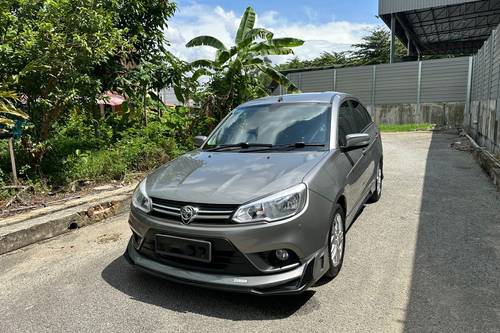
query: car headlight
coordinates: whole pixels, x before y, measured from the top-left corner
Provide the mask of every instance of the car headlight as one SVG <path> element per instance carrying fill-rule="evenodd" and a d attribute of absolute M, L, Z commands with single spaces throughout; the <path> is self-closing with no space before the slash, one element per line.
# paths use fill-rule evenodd
<path fill-rule="evenodd" d="M 145 188 L 146 188 L 146 179 L 144 179 L 137 187 L 133 194 L 132 198 L 132 202 L 133 206 L 141 210 L 146 213 L 150 212 L 152 208 L 152 203 L 151 199 L 147 196 Z"/>
<path fill-rule="evenodd" d="M 300 184 L 296 186 L 244 205 L 239 208 L 233 216 L 233 221 L 237 223 L 244 223 L 264 221 L 271 222 L 291 217 L 300 213 L 305 207 L 307 200 L 307 188 L 305 184 Z"/>

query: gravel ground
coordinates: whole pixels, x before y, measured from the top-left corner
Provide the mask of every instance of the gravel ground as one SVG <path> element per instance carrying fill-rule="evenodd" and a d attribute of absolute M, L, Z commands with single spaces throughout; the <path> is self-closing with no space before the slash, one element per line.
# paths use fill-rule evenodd
<path fill-rule="evenodd" d="M 346 256 L 342 272 L 335 280 L 318 285 L 299 297 L 279 297 L 265 298 L 212 291 L 172 283 L 132 270 L 121 256 L 130 235 L 124 215 L 0 257 L 0 332 L 92 332 L 151 331 L 174 332 L 182 331 L 251 332 L 331 332 L 335 331 L 376 332 L 404 331 L 409 332 L 500 332 L 500 196 L 468 152 L 453 149 L 449 146 L 460 139 L 455 135 L 426 133 L 384 134 L 385 164 L 384 196 L 379 203 L 367 206 L 347 234 Z"/>

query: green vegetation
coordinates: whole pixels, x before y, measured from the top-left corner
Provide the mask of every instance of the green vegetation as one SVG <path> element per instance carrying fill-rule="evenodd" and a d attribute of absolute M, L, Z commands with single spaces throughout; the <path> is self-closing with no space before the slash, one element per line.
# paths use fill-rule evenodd
<path fill-rule="evenodd" d="M 311 60 L 302 60 L 295 58 L 280 66 L 281 70 L 322 67 L 345 66 L 351 66 L 368 65 L 388 63 L 390 56 L 390 32 L 382 27 L 374 29 L 369 35 L 362 38 L 360 43 L 352 45 L 354 51 L 338 52 L 325 52 L 320 56 Z M 399 59 L 406 55 L 406 49 L 399 40 L 396 40 L 396 58 Z"/>
<path fill-rule="evenodd" d="M 435 125 L 433 124 L 426 123 L 422 123 L 420 124 L 380 124 L 379 127 L 382 132 L 401 132 L 422 131 L 430 130 L 434 129 Z"/>
<path fill-rule="evenodd" d="M 240 104 L 251 99 L 264 96 L 268 94 L 266 82 L 273 80 L 288 88 L 289 93 L 297 90 L 293 83 L 275 69 L 266 57 L 270 55 L 286 55 L 293 54 L 293 48 L 303 45 L 304 41 L 293 38 L 274 38 L 274 33 L 262 28 L 255 28 L 256 14 L 252 8 L 248 6 L 242 18 L 234 41 L 234 45 L 228 48 L 221 41 L 211 36 L 199 36 L 187 43 L 185 47 L 208 46 L 215 48 L 217 52 L 214 60 L 201 59 L 191 63 L 192 68 L 197 69 L 192 76 L 196 78 L 202 75 L 208 75 L 210 79 L 200 92 L 199 99 L 203 109 L 208 116 L 218 121 L 226 115 L 228 111 Z"/>

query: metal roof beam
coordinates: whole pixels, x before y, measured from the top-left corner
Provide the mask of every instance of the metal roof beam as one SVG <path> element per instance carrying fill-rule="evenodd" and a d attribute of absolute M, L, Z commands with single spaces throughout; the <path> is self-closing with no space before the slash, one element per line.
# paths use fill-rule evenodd
<path fill-rule="evenodd" d="M 418 54 L 422 54 L 422 48 L 419 40 L 415 34 L 412 29 L 410 29 L 406 23 L 404 18 L 402 18 L 399 14 L 395 14 L 396 19 L 401 27 L 410 38 L 414 46 L 418 53 Z"/>

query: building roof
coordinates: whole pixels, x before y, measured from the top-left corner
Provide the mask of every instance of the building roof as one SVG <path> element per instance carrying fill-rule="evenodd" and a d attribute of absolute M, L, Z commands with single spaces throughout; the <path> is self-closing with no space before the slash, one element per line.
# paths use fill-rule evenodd
<path fill-rule="evenodd" d="M 387 14 L 405 11 L 426 9 L 436 7 L 454 5 L 470 2 L 481 1 L 479 0 L 417 0 L 419 1 L 411 0 L 379 0 L 379 15 Z"/>
<path fill-rule="evenodd" d="M 395 34 L 406 46 L 409 39 L 415 48 L 422 54 L 430 55 L 439 54 L 456 54 L 467 55 L 476 53 L 500 22 L 500 1 L 495 0 L 379 0 L 379 16 L 390 28 L 391 24 L 391 15 L 395 16 Z"/>

